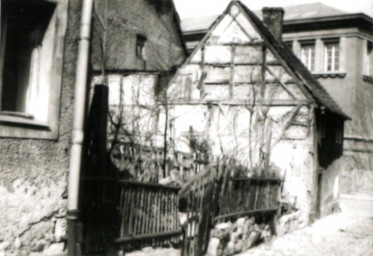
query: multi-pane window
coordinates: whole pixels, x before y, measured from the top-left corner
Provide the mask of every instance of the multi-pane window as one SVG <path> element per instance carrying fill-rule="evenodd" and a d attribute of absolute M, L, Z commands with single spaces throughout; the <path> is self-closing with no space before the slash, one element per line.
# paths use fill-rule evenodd
<path fill-rule="evenodd" d="M 340 53 L 339 42 L 337 41 L 333 41 L 329 42 L 325 42 L 325 52 L 324 57 L 325 55 L 325 61 L 324 65 L 325 67 L 325 71 L 331 72 L 338 71 L 339 69 L 339 57 Z"/>
<path fill-rule="evenodd" d="M 304 64 L 310 71 L 314 71 L 315 69 L 315 44 L 313 43 L 309 43 L 305 44 L 302 44 L 301 47 L 301 59 Z"/>

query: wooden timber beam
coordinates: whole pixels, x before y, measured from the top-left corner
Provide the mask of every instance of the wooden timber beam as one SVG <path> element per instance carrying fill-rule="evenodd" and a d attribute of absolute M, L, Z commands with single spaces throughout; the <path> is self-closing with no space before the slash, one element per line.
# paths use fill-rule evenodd
<path fill-rule="evenodd" d="M 229 14 L 231 17 L 233 21 L 235 21 L 238 26 L 241 30 L 248 38 L 249 39 L 251 40 L 251 37 L 244 28 L 239 22 L 236 18 Z"/>
<path fill-rule="evenodd" d="M 206 66 L 219 67 L 228 67 L 232 64 L 231 62 L 221 63 L 213 63 L 209 62 L 211 63 L 205 63 Z M 242 63 L 232 63 L 236 66 L 259 66 L 263 64 L 260 62 L 248 62 L 244 63 L 240 62 Z M 282 65 L 278 62 L 272 62 L 270 63 L 266 63 L 266 65 L 273 66 L 280 66 Z M 232 47 L 233 49 L 233 46 Z"/>
<path fill-rule="evenodd" d="M 229 67 L 231 64 L 231 62 L 206 62 L 205 60 L 204 64 L 205 66 L 222 67 Z M 250 60 L 247 60 L 247 62 L 234 62 L 234 65 L 239 66 L 259 66 L 263 63 L 259 62 L 250 62 Z M 274 61 L 268 61 L 267 60 L 266 65 L 271 66 L 282 66 L 280 62 Z M 201 65 L 201 61 L 191 61 L 190 65 Z M 238 48 L 237 47 L 236 45 L 231 45 L 229 46 Z"/>
<path fill-rule="evenodd" d="M 203 71 L 197 85 L 197 89 L 201 90 L 201 99 L 202 97 L 202 93 L 204 82 L 207 76 L 207 72 Z"/>
<path fill-rule="evenodd" d="M 271 209 L 262 209 L 254 210 L 244 211 L 228 214 L 222 215 L 215 218 L 214 221 L 217 221 L 222 219 L 226 219 L 226 218 L 251 215 L 260 214 L 266 215 L 267 214 L 274 214 L 277 212 L 278 208 L 273 208 Z"/>
<path fill-rule="evenodd" d="M 283 180 L 279 178 L 274 178 L 256 177 L 238 177 L 236 178 L 231 178 L 231 180 L 236 181 L 243 181 L 260 182 L 276 183 L 280 183 L 284 181 Z"/>
<path fill-rule="evenodd" d="M 221 105 L 242 106 L 253 105 L 253 102 L 250 100 L 228 99 L 223 100 L 219 99 L 202 99 L 204 100 L 197 99 L 193 99 L 189 100 L 185 99 L 177 99 L 172 101 L 171 101 L 167 104 L 172 105 L 208 105 Z M 281 100 L 277 99 L 270 102 L 256 99 L 254 103 L 255 106 L 271 106 L 275 107 L 284 106 L 300 106 L 309 105 L 310 103 L 309 101 L 305 100 Z"/>
<path fill-rule="evenodd" d="M 178 236 L 182 234 L 182 230 L 178 230 L 174 231 L 169 231 L 157 233 L 149 234 L 143 234 L 130 236 L 126 237 L 122 237 L 115 240 L 115 243 L 121 244 L 126 243 L 138 241 L 140 241 L 152 239 L 157 239 L 174 236 Z"/>
<path fill-rule="evenodd" d="M 265 78 L 266 66 L 266 53 L 267 47 L 264 45 L 261 50 L 262 50 L 262 55 L 261 72 L 261 86 L 260 90 L 261 94 L 261 97 L 264 98 L 266 86 Z"/>
<path fill-rule="evenodd" d="M 223 43 L 219 44 L 216 45 L 227 46 L 245 46 L 260 47 L 264 46 L 264 43 L 262 42 L 231 42 L 227 43 Z M 208 44 L 211 45 L 215 45 L 213 44 Z"/>
<path fill-rule="evenodd" d="M 204 96 L 204 82 L 207 76 L 207 72 L 205 72 L 205 48 L 203 45 L 201 48 L 201 60 L 200 67 L 202 74 L 201 72 L 201 76 L 198 82 L 197 88 L 200 90 L 200 98 L 203 98 Z"/>
<path fill-rule="evenodd" d="M 285 83 L 282 82 L 274 73 L 268 66 L 266 66 L 266 70 L 274 77 L 276 82 L 278 82 L 289 95 L 294 99 L 296 99 L 295 95 L 289 90 L 285 84 Z"/>
<path fill-rule="evenodd" d="M 146 187 L 150 189 L 159 189 L 170 190 L 174 190 L 178 191 L 182 188 L 181 187 L 165 185 L 154 183 L 145 183 L 134 181 L 124 180 L 120 180 L 119 182 L 120 186 L 129 186 L 142 187 Z"/>
<path fill-rule="evenodd" d="M 229 97 L 232 98 L 233 98 L 233 88 L 235 84 L 234 81 L 234 66 L 235 50 L 236 50 L 235 46 L 232 46 L 231 49 L 231 54 L 230 71 L 230 75 L 229 92 Z"/>
<path fill-rule="evenodd" d="M 286 123 L 282 128 L 279 134 L 280 134 L 279 136 L 271 146 L 271 149 L 273 149 L 279 142 L 284 136 L 287 129 L 291 126 L 295 119 L 300 109 L 303 105 L 301 104 L 299 104 L 295 109 L 292 114 L 288 121 Z"/>

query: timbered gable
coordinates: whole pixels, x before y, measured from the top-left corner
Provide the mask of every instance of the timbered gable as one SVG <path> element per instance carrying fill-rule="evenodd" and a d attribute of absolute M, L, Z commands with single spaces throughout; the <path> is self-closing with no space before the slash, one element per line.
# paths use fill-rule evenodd
<path fill-rule="evenodd" d="M 270 101 L 282 101 L 291 102 L 295 100 L 306 100 L 310 98 L 299 79 L 293 73 L 269 44 L 263 37 L 260 32 L 238 4 L 232 3 L 224 13 L 215 23 L 188 59 L 177 72 L 168 89 L 171 100 L 186 101 L 200 100 L 204 101 L 239 100 L 251 102 Z"/>

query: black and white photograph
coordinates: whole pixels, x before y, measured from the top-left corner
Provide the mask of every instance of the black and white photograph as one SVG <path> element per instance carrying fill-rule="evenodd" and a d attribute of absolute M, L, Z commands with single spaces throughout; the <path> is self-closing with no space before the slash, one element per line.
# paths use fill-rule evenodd
<path fill-rule="evenodd" d="M 0 0 L 0 256 L 373 256 L 373 0 L 342 1 L 338 0 Z"/>

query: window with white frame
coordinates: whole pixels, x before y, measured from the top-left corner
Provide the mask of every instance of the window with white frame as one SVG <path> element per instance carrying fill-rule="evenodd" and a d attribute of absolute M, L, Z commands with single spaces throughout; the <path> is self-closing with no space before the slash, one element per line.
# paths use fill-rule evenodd
<path fill-rule="evenodd" d="M 365 74 L 369 76 L 373 76 L 373 42 L 371 42 L 367 41 L 367 45 L 366 62 L 366 70 Z"/>
<path fill-rule="evenodd" d="M 324 43 L 324 71 L 329 72 L 335 72 L 339 70 L 340 64 L 339 66 L 340 54 L 340 50 L 339 41 L 338 39 L 334 39 L 332 40 L 325 40 Z"/>
<path fill-rule="evenodd" d="M 63 69 L 64 46 L 67 26 L 68 0 L 1 0 L 0 39 L 0 137 L 10 137 L 56 139 L 58 135 L 58 130 Z"/>
<path fill-rule="evenodd" d="M 43 122 L 47 121 L 48 110 L 49 92 L 51 68 L 53 64 L 53 53 L 55 48 L 54 41 L 56 29 L 56 4 L 48 1 L 40 0 L 2 0 L 1 7 L 1 16 L 0 79 L 0 114 L 16 116 L 22 117 Z"/>
<path fill-rule="evenodd" d="M 315 45 L 314 40 L 313 42 L 309 42 L 301 43 L 301 59 L 304 64 L 310 71 L 314 71 L 315 69 Z"/>

